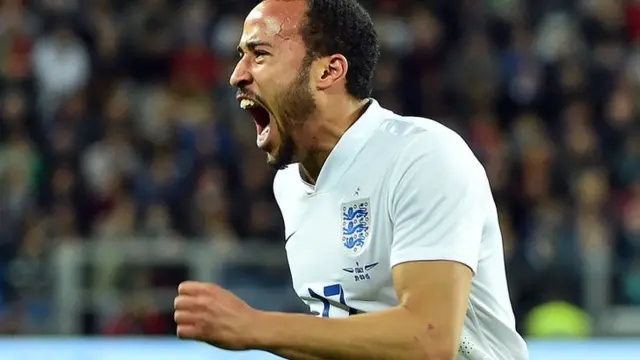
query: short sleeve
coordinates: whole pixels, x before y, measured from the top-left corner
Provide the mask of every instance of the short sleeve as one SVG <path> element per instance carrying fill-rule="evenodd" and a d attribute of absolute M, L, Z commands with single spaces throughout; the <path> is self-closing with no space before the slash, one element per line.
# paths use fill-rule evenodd
<path fill-rule="evenodd" d="M 432 137 L 418 138 L 408 145 L 398 162 L 396 176 L 397 182 L 391 192 L 390 210 L 393 226 L 393 235 L 390 258 L 392 266 L 405 262 L 416 261 L 443 260 L 459 262 L 467 266 L 476 274 L 484 224 L 489 215 L 488 210 L 492 208 L 495 210 L 488 181 L 484 169 L 462 138 L 453 132 L 437 139 Z"/>

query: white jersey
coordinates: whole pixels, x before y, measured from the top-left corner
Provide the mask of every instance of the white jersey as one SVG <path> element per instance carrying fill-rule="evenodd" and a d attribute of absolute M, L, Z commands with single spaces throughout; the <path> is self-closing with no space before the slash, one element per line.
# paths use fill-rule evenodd
<path fill-rule="evenodd" d="M 382 311 L 399 305 L 392 279 L 392 267 L 403 262 L 431 260 L 446 260 L 459 262 L 468 266 L 474 274 L 458 359 L 473 360 L 528 360 L 528 351 L 523 338 L 517 333 L 506 281 L 502 241 L 495 205 L 485 171 L 463 139 L 445 126 L 424 118 L 404 117 L 382 108 L 373 100 L 362 117 L 343 135 L 324 164 L 314 187 L 302 180 L 297 163 L 279 171 L 274 179 L 274 192 L 285 223 L 286 249 L 295 291 L 314 313 L 324 317 L 342 317 L 360 313 Z"/>

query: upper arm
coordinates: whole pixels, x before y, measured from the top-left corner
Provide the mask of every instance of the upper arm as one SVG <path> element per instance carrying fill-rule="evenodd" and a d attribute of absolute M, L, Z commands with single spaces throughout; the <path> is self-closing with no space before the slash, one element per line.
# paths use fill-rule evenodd
<path fill-rule="evenodd" d="M 391 247 L 391 267 L 405 262 L 415 261 L 440 260 L 457 262 L 466 266 L 474 273 L 477 269 L 484 225 L 492 207 L 491 192 L 484 169 L 464 141 L 454 133 L 443 136 L 424 138 L 417 138 L 406 148 L 395 175 L 390 200 L 390 211 L 393 227 L 393 235 Z"/>
<path fill-rule="evenodd" d="M 397 173 L 398 179 L 390 202 L 393 225 L 393 238 L 391 246 L 391 261 L 394 283 L 400 304 L 412 312 L 425 327 L 429 338 L 457 349 L 467 308 L 473 273 L 477 270 L 484 223 L 487 213 L 487 201 L 490 197 L 490 191 L 484 170 L 463 140 L 456 136 L 452 139 L 437 139 L 429 147 L 419 143 L 409 145 L 405 153 L 409 160 L 404 167 L 404 171 Z"/>

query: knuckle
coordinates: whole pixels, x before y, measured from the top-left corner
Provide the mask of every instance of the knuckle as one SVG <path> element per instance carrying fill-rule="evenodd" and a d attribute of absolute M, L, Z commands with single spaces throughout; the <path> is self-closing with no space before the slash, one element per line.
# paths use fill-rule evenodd
<path fill-rule="evenodd" d="M 195 305 L 200 308 L 206 308 L 209 303 L 208 298 L 206 297 L 200 296 L 196 298 L 195 297 L 194 305 Z"/>

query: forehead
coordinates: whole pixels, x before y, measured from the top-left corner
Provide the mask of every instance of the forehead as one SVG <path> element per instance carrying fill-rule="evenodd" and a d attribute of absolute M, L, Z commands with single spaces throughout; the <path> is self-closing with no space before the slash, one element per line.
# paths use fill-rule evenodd
<path fill-rule="evenodd" d="M 245 19 L 241 41 L 241 45 L 253 41 L 265 41 L 275 45 L 285 42 L 301 42 L 300 29 L 305 12 L 306 4 L 305 0 L 266 0 L 257 5 L 248 15 Z"/>

